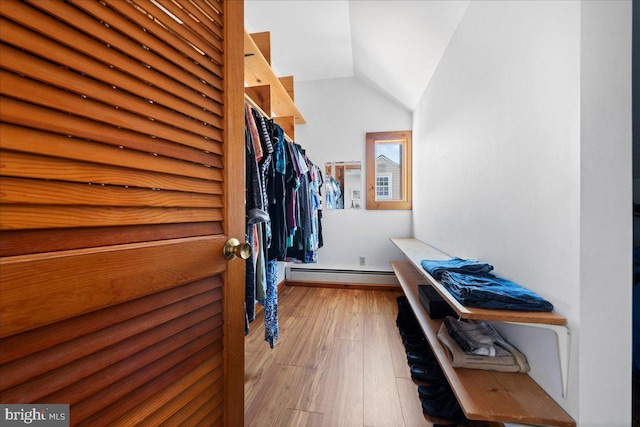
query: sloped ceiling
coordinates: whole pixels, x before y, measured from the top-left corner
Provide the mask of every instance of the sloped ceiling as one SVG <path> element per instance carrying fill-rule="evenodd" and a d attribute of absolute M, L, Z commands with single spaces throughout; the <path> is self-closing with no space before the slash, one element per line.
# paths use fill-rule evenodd
<path fill-rule="evenodd" d="M 278 76 L 294 75 L 295 82 L 356 76 L 397 101 L 411 111 L 415 109 L 469 2 L 467 1 L 393 0 L 245 0 L 245 26 L 249 32 L 269 31 L 271 35 L 271 49 L 272 65 Z"/>

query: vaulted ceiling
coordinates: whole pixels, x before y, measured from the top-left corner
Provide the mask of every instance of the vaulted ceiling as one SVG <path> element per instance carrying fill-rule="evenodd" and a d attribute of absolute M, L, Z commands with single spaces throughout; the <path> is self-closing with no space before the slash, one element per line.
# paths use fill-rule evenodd
<path fill-rule="evenodd" d="M 396 100 L 411 112 L 415 109 L 469 2 L 447 0 L 245 0 L 245 26 L 249 32 L 269 31 L 271 35 L 271 51 L 272 65 L 278 76 L 293 75 L 296 82 L 356 76 Z"/>

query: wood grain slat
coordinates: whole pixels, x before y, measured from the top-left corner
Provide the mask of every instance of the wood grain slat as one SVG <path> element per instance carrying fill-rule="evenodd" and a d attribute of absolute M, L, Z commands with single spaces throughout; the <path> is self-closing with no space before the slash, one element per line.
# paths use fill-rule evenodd
<path fill-rule="evenodd" d="M 178 173 L 185 170 L 191 170 L 186 176 L 199 176 L 204 172 L 186 162 L 222 168 L 222 159 L 219 155 L 168 141 L 165 141 L 132 131 L 117 128 L 107 124 L 93 121 L 88 123 L 86 119 L 24 102 L 13 98 L 0 97 L 0 120 L 5 123 L 47 132 L 46 134 L 55 133 L 74 137 L 62 143 L 64 148 L 69 144 L 78 144 L 73 150 L 67 150 L 75 159 L 77 151 L 87 147 L 86 140 L 134 150 L 129 154 L 132 156 L 139 155 L 143 163 L 171 165 L 178 170 L 164 169 L 169 173 Z M 35 152 L 60 156 L 51 143 L 34 145 L 22 141 L 5 138 L 0 139 L 0 147 L 9 148 L 19 151 Z M 91 158 L 101 163 L 107 161 L 111 157 L 122 157 L 111 150 L 102 150 L 102 156 L 91 155 Z M 162 162 L 155 161 L 150 163 L 148 158 L 150 153 L 156 153 Z M 94 153 L 101 149 L 102 145 L 94 144 L 89 153 Z M 167 161 L 167 158 L 185 160 L 179 164 L 176 160 Z M 74 138 L 84 140 L 79 144 Z"/>
<path fill-rule="evenodd" d="M 158 326 L 133 337 L 125 339 L 110 347 L 89 356 L 64 365 L 65 366 L 0 392 L 0 400 L 9 403 L 25 403 L 41 401 L 46 397 L 52 401 L 73 404 L 88 397 L 103 388 L 134 373 L 138 367 L 152 363 L 169 353 L 180 348 L 221 324 L 221 319 L 216 320 L 212 318 L 206 319 L 209 315 L 208 310 L 204 308 L 177 319 L 162 323 Z"/>
<path fill-rule="evenodd" d="M 24 230 L 0 231 L 0 256 L 11 256 L 76 249 L 98 246 L 107 246 L 131 243 L 209 235 L 222 234 L 222 222 L 207 222 L 205 223 L 157 224 L 131 226 L 103 227 L 38 230 Z"/>
<path fill-rule="evenodd" d="M 220 22 L 215 20 L 211 15 L 211 11 L 208 13 L 203 9 L 201 5 L 198 5 L 191 2 L 181 2 L 180 5 L 185 11 L 194 16 L 208 29 L 213 36 L 221 40 L 223 39 L 221 24 Z"/>
<path fill-rule="evenodd" d="M 169 426 L 195 426 L 200 422 L 222 402 L 219 391 L 223 389 L 222 381 L 217 381 L 188 401 L 181 396 L 179 400 L 171 403 L 179 408 L 171 417 L 156 425 Z M 183 404 L 178 406 L 181 402 Z"/>
<path fill-rule="evenodd" d="M 145 401 L 141 404 L 133 411 L 128 413 L 124 416 L 112 423 L 113 427 L 119 426 L 126 427 L 145 421 L 153 425 L 158 425 L 169 417 L 181 406 L 169 404 L 175 399 L 188 400 L 192 399 L 197 395 L 203 392 L 219 379 L 216 375 L 208 375 L 215 370 L 220 375 L 221 373 L 220 366 L 223 360 L 218 359 L 206 362 L 184 377 L 162 390 L 154 397 Z"/>
<path fill-rule="evenodd" d="M 224 425 L 223 414 L 223 405 L 222 407 L 223 400 L 221 395 L 217 394 L 206 403 L 195 411 L 185 420 L 180 424 L 186 427 L 201 427 L 222 426 Z M 162 427 L 170 427 L 174 424 L 164 423 Z"/>
<path fill-rule="evenodd" d="M 208 70 L 194 63 L 192 59 L 186 57 L 177 50 L 163 44 L 160 37 L 156 39 L 155 34 L 149 33 L 149 37 L 141 37 L 143 33 L 148 32 L 146 27 L 153 23 L 148 17 L 138 12 L 125 2 L 119 1 L 103 5 L 97 2 L 89 2 L 81 0 L 71 5 L 60 6 L 56 2 L 36 1 L 30 1 L 31 5 L 60 20 L 68 26 L 75 28 L 81 33 L 89 34 L 96 40 L 121 52 L 130 57 L 140 61 L 139 65 L 151 67 L 169 76 L 175 75 L 178 82 L 184 81 L 189 87 L 197 88 L 202 85 L 202 81 L 209 82 L 216 90 L 210 92 L 214 99 L 221 100 L 217 81 L 211 78 Z M 27 26 L 28 24 L 13 15 L 10 17 Z M 64 43 L 64 39 L 60 40 L 59 35 L 52 34 L 51 37 Z M 86 52 L 88 55 L 101 59 L 94 53 Z M 108 27 L 100 22 L 108 23 Z M 148 52 L 143 46 L 149 47 Z"/>
<path fill-rule="evenodd" d="M 160 360 L 153 366 L 149 366 L 133 375 L 106 388 L 95 394 L 90 398 L 70 407 L 71 419 L 73 424 L 79 427 L 84 426 L 93 427 L 110 426 L 112 422 L 118 419 L 161 390 L 167 387 L 208 360 L 220 360 L 222 347 L 219 342 L 214 342 L 187 358 L 183 357 L 185 352 L 175 352 Z M 196 348 L 200 342 L 196 342 L 192 347 Z M 96 412 L 95 408 L 104 408 Z M 123 386 L 127 387 L 127 391 L 123 390 Z M 162 371 L 162 375 L 157 374 Z"/>
<path fill-rule="evenodd" d="M 38 81 L 82 96 L 89 96 L 94 100 L 101 102 L 110 106 L 118 106 L 120 110 L 135 114 L 148 120 L 162 122 L 168 125 L 194 134 L 207 136 L 214 132 L 218 132 L 221 127 L 221 118 L 212 114 L 207 115 L 206 121 L 197 121 L 178 110 L 162 105 L 155 99 L 149 97 L 150 93 L 141 95 L 129 93 L 119 88 L 120 81 L 116 80 L 102 82 L 92 79 L 93 71 L 88 63 L 83 73 L 74 72 L 4 44 L 0 44 L 0 54 L 7 61 L 4 68 Z M 9 64 L 20 64 L 19 70 Z M 112 88 L 108 91 L 106 85 Z"/>
<path fill-rule="evenodd" d="M 222 208 L 221 195 L 206 195 L 198 193 L 189 193 L 173 191 L 164 191 L 136 188 L 127 188 L 119 186 L 105 186 L 71 183 L 66 183 L 16 178 L 6 178 L 0 177 L 0 194 L 3 204 L 31 204 L 36 200 L 38 205 L 48 205 L 115 206 L 178 207 L 191 208 Z"/>
<path fill-rule="evenodd" d="M 177 96 L 155 87 L 139 78 L 110 67 L 96 60 L 91 60 L 74 50 L 43 37 L 37 33 L 31 32 L 9 20 L 3 19 L 0 24 L 10 26 L 4 33 L 13 36 L 4 39 L 6 43 L 13 43 L 35 55 L 47 58 L 46 64 L 54 63 L 49 68 L 60 70 L 59 76 L 70 80 L 64 86 L 58 82 L 58 87 L 75 88 L 83 93 L 96 93 L 90 89 L 83 89 L 82 83 L 89 83 L 89 77 L 118 89 L 114 94 L 124 91 L 129 94 L 128 101 L 124 99 L 120 101 L 114 100 L 110 102 L 119 105 L 130 105 L 132 98 L 138 100 L 153 100 L 155 106 L 162 106 L 171 110 L 179 112 L 184 115 L 211 124 L 216 127 L 221 128 L 221 116 L 206 111 L 201 107 L 188 102 Z M 5 68 L 15 72 L 27 74 L 24 67 L 17 68 L 16 64 L 23 64 L 19 61 L 21 56 L 28 58 L 32 66 L 37 66 L 36 61 L 31 61 L 31 58 L 38 58 L 25 52 L 19 53 L 14 48 L 4 45 L 1 50 L 7 61 Z M 44 70 L 38 73 L 30 72 L 28 75 L 41 81 L 48 81 L 53 75 L 40 76 Z M 74 75 L 85 81 L 76 79 L 75 84 L 71 79 Z M 198 100 L 198 95 L 194 92 L 190 98 Z M 124 94 L 120 93 L 120 98 L 125 98 Z"/>
<path fill-rule="evenodd" d="M 90 12 L 101 19 L 106 19 L 128 37 L 139 42 L 144 48 L 148 48 L 152 52 L 156 52 L 169 63 L 174 63 L 202 83 L 212 86 L 206 91 L 208 97 L 218 102 L 222 101 L 220 74 L 214 72 L 210 74 L 200 67 L 200 57 L 196 56 L 192 62 L 174 54 L 177 50 L 168 48 L 169 43 L 159 37 L 153 36 L 146 28 L 142 31 L 142 27 L 146 23 L 145 19 L 139 20 L 140 12 L 132 8 L 125 21 L 120 15 L 127 12 L 125 8 L 120 9 L 111 6 L 119 6 L 119 3 L 105 4 L 105 8 L 99 10 L 95 7 L 87 8 L 87 3 L 77 0 L 73 0 L 77 7 Z M 154 18 L 165 15 L 162 10 Z M 186 44 L 185 46 L 190 52 L 193 46 Z M 218 67 L 220 63 L 211 65 Z M 209 89 L 215 89 L 212 94 Z M 190 57 L 186 53 L 183 57 Z M 162 30 L 167 30 L 165 25 Z M 220 72 L 220 67 L 215 69 Z"/>
<path fill-rule="evenodd" d="M 97 394 L 102 390 L 120 382 L 120 396 L 133 391 L 136 387 L 126 380 L 136 374 L 141 369 L 155 370 L 157 375 L 172 365 L 162 360 L 166 358 L 172 358 L 174 363 L 178 360 L 182 360 L 190 353 L 197 352 L 221 338 L 221 331 L 219 327 L 222 321 L 219 315 L 182 330 L 176 328 L 176 334 L 165 337 L 161 334 L 171 327 L 163 325 L 151 334 L 140 337 L 144 340 L 145 346 L 138 346 L 141 351 L 134 353 L 124 347 L 118 355 L 115 348 L 112 354 L 99 354 L 104 360 L 97 359 L 96 367 L 86 366 L 89 370 L 81 372 L 87 376 L 81 378 L 77 370 L 69 370 L 75 365 L 71 363 L 65 371 L 70 376 L 66 382 L 72 382 L 69 386 L 47 395 L 38 400 L 70 402 L 73 406 Z M 40 383 L 50 390 L 55 377 L 51 376 L 50 382 Z M 110 364 L 98 369 L 103 361 Z M 44 387 L 33 389 L 41 394 Z M 150 373 L 146 373 L 143 377 L 148 379 Z M 119 396 L 113 396 L 112 400 L 116 400 Z M 61 384 L 65 381 L 63 377 Z"/>
<path fill-rule="evenodd" d="M 220 182 L 210 181 L 179 176 L 142 171 L 121 167 L 101 165 L 87 162 L 54 158 L 8 151 L 0 151 L 1 171 L 4 176 L 54 180 L 109 185 L 129 186 L 143 188 L 157 188 L 167 190 L 181 190 L 189 192 L 212 194 L 221 194 L 222 186 Z M 0 139 L 3 135 L 2 126 L 0 125 Z"/>
<path fill-rule="evenodd" d="M 199 135 L 189 131 L 173 127 L 169 124 L 150 120 L 145 117 L 125 111 L 126 105 L 108 104 L 85 97 L 78 93 L 72 93 L 37 81 L 22 77 L 1 69 L 0 74 L 0 94 L 26 101 L 34 102 L 39 105 L 109 124 L 115 127 L 121 127 L 129 130 L 136 131 L 221 155 L 221 147 L 216 141 L 222 141 L 222 132 L 214 127 L 200 126 L 204 128 Z M 33 97 L 36 92 L 38 97 Z"/>
<path fill-rule="evenodd" d="M 125 245 L 30 256 L 11 257 L 0 259 L 0 267 L 3 272 L 3 279 L 0 283 L 0 317 L 3 327 L 0 333 L 3 337 L 91 311 L 169 288 L 174 283 L 182 284 L 222 273 L 227 264 L 214 255 L 222 252 L 225 237 L 209 236 L 205 237 L 181 239 L 151 243 Z M 197 262 L 197 255 L 213 261 L 207 265 Z M 27 286 L 21 278 L 26 275 L 32 278 Z M 26 297 L 32 304 L 26 307 L 22 302 Z M 112 265 L 120 265 L 116 271 Z M 140 284 L 141 276 L 146 280 Z M 167 252 L 166 247 L 174 248 Z M 184 269 L 177 268 L 186 265 Z"/>
<path fill-rule="evenodd" d="M 217 115 L 222 117 L 221 96 L 219 90 L 204 84 L 181 68 L 157 59 L 154 55 L 146 51 L 138 52 L 152 68 L 147 67 L 134 57 L 126 56 L 79 31 L 75 31 L 54 19 L 36 11 L 29 6 L 5 2 L 8 15 L 12 20 L 2 19 L 0 27 L 0 35 L 17 46 L 28 51 L 36 49 L 41 39 L 40 35 L 44 36 L 46 45 L 56 49 L 65 46 L 99 62 L 105 67 L 115 69 L 139 79 L 196 105 Z M 121 36 L 115 35 L 133 54 L 140 46 Z M 129 23 L 128 31 L 142 32 L 139 27 Z M 83 1 L 84 8 L 100 7 Z M 31 22 L 41 22 L 37 29 L 32 27 Z M 122 17 L 114 13 L 115 18 L 127 23 Z M 11 37 L 12 33 L 24 27 L 15 37 Z M 60 34 L 70 34 L 68 38 L 60 37 Z M 22 25 L 9 25 L 13 21 Z M 65 60 L 60 65 L 65 66 Z M 162 74 L 155 71 L 161 70 Z"/>
<path fill-rule="evenodd" d="M 222 209 L 218 208 L 133 207 L 55 206 L 21 205 L 3 205 L 0 220 L 0 230 L 62 228 L 129 225 L 168 223 L 180 223 L 214 221 L 219 221 L 223 219 Z"/>
<path fill-rule="evenodd" d="M 114 319 L 117 319 L 118 323 L 127 322 L 139 316 L 143 316 L 172 304 L 176 304 L 212 290 L 221 295 L 222 280 L 217 275 L 146 296 L 82 315 L 76 318 L 60 321 L 37 329 L 6 337 L 0 340 L 0 365 L 8 364 L 21 358 L 25 358 L 32 354 L 36 354 L 73 340 L 80 339 L 84 336 L 98 333 L 102 329 L 114 326 Z"/>
<path fill-rule="evenodd" d="M 162 173 L 214 181 L 221 181 L 221 172 L 216 168 L 210 168 L 200 165 L 137 151 L 121 149 L 117 147 L 83 140 L 7 124 L 0 124 L 0 137 L 2 141 L 0 146 L 4 149 L 11 149 L 17 151 L 76 160 L 87 162 Z"/>
<path fill-rule="evenodd" d="M 196 5 L 200 10 L 207 15 L 216 26 L 222 28 L 223 26 L 224 9 L 224 5 L 220 1 L 216 0 L 206 0 L 197 3 L 192 0 L 189 0 L 189 2 Z M 220 37 L 223 38 L 221 33 Z"/>
<path fill-rule="evenodd" d="M 204 57 L 209 57 L 205 60 L 211 61 L 218 65 L 223 64 L 222 55 L 222 45 L 221 40 L 211 36 L 205 28 L 183 11 L 183 9 L 170 1 L 159 0 L 156 3 L 161 6 L 175 17 L 182 21 L 181 23 L 177 22 L 162 11 L 159 7 L 152 3 L 138 1 L 137 4 L 142 5 L 149 10 L 152 15 L 157 19 L 161 20 L 163 25 L 168 28 L 181 38 L 186 44 L 194 49 Z"/>
<path fill-rule="evenodd" d="M 203 61 L 203 56 L 180 38 L 176 35 L 168 31 L 156 22 L 150 20 L 146 13 L 142 13 L 139 9 L 136 13 L 134 4 L 119 1 L 105 0 L 105 4 L 124 15 L 141 28 L 145 29 L 147 33 L 151 34 L 167 46 L 156 52 L 160 55 L 165 56 L 167 60 L 171 61 L 189 71 L 202 80 L 219 89 L 222 88 L 221 82 L 211 77 L 221 78 L 223 74 L 222 69 L 220 65 L 207 60 Z M 82 7 L 82 1 L 75 0 L 78 7 Z M 143 8 L 148 9 L 151 3 L 146 3 Z M 166 16 L 163 12 L 159 12 L 159 17 Z M 176 55 L 175 52 L 181 52 L 181 55 Z"/>
<path fill-rule="evenodd" d="M 184 316 L 183 321 L 195 316 L 193 323 L 200 322 L 211 314 L 207 311 L 197 311 L 205 306 L 211 304 L 216 306 L 215 313 L 219 313 L 221 309 L 221 291 L 217 289 L 163 307 L 142 315 L 52 347 L 0 366 L 0 390 L 6 390 L 33 379 L 37 376 L 59 369 L 55 376 L 60 376 L 65 364 L 71 363 L 138 335 L 158 325 L 162 325 L 169 319 Z M 93 355 L 90 359 L 91 369 L 97 369 L 98 356 Z M 72 370 L 81 370 L 76 363 Z M 132 345 L 139 345 L 138 341 Z"/>

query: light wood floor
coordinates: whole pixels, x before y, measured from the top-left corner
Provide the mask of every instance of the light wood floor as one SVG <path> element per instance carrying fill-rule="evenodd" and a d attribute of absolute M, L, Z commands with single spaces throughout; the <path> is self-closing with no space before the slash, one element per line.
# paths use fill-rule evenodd
<path fill-rule="evenodd" d="M 411 379 L 405 351 L 395 324 L 398 292 L 301 287 L 288 286 L 280 293 L 279 310 L 280 337 L 273 350 L 264 340 L 263 318 L 260 314 L 250 326 L 250 332 L 245 341 L 245 425 L 265 427 L 304 426 L 355 426 L 359 427 L 392 426 L 420 427 L 433 425 L 423 417 L 417 393 L 417 386 Z"/>

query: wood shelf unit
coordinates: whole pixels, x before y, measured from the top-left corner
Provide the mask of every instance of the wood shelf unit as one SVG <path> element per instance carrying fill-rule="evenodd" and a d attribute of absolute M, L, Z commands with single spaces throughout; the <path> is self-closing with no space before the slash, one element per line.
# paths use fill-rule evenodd
<path fill-rule="evenodd" d="M 449 256 L 427 244 L 412 238 L 393 238 L 392 241 L 407 257 L 416 268 L 420 272 L 424 271 L 423 278 L 437 290 L 439 294 L 443 297 L 460 317 L 464 319 L 483 320 L 523 323 L 535 323 L 553 325 L 566 325 L 566 319 L 563 317 L 553 312 L 535 312 L 504 310 L 491 310 L 467 307 L 459 303 L 444 287 L 441 283 L 426 272 L 421 266 L 421 261 L 425 259 L 449 259 L 454 257 Z"/>
<path fill-rule="evenodd" d="M 438 339 L 437 333 L 443 321 L 439 319 L 431 319 L 419 299 L 418 284 L 438 282 L 422 269 L 418 259 L 447 259 L 451 257 L 415 239 L 391 239 L 405 254 L 410 260 L 391 262 L 393 269 L 438 361 L 466 416 L 471 420 L 516 423 L 536 425 L 574 427 L 577 423 L 526 373 L 511 373 L 460 368 L 452 368 L 447 352 Z M 494 313 L 493 320 L 515 322 L 523 318 L 521 312 L 511 313 Z M 549 318 L 534 316 L 534 320 L 540 324 L 547 322 L 551 325 L 567 321 L 551 312 Z M 489 311 L 502 311 L 494 310 L 484 310 L 480 312 L 471 309 L 471 315 L 465 311 L 461 314 L 473 316 L 464 318 L 474 318 Z M 451 302 L 451 297 L 445 289 L 440 286 L 438 292 L 447 294 L 446 301 Z M 525 323 L 532 324 L 531 319 L 526 318 Z"/>
<path fill-rule="evenodd" d="M 270 62 L 270 37 L 268 32 L 258 33 L 250 35 L 245 29 L 244 41 L 245 64 L 244 68 L 245 96 L 251 99 L 252 103 L 257 106 L 269 117 L 273 118 L 275 122 L 281 126 L 288 137 L 293 141 L 296 124 L 305 124 L 306 122 L 294 102 L 294 85 L 292 76 L 278 77 L 273 72 Z"/>

